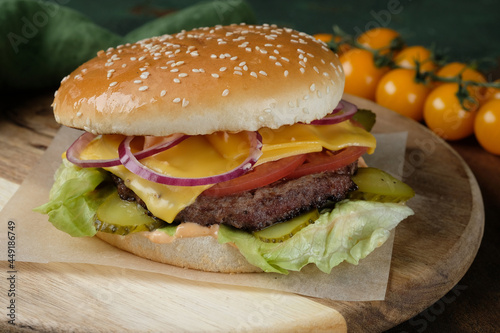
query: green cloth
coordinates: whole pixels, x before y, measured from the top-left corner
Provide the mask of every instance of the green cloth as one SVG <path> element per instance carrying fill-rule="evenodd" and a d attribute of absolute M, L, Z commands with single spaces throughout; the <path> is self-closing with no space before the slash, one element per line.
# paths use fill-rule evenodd
<path fill-rule="evenodd" d="M 86 61 L 94 57 L 99 50 L 157 35 L 168 34 L 201 26 L 223 25 L 242 22 L 255 23 L 255 15 L 250 6 L 243 0 L 225 0 L 205 1 L 171 14 L 156 19 L 130 32 L 125 36 L 120 36 L 95 24 L 87 17 L 69 8 L 54 3 L 31 0 L 2 0 L 0 4 L 0 86 L 3 90 L 32 89 L 57 86 L 62 78 Z"/>

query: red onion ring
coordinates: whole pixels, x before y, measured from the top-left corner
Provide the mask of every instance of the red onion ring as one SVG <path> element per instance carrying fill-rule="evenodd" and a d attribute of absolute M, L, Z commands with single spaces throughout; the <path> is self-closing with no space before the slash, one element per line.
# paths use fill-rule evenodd
<path fill-rule="evenodd" d="M 357 111 L 357 106 L 351 103 L 344 100 L 341 100 L 338 105 L 333 111 L 333 112 L 327 115 L 321 119 L 312 121 L 310 124 L 315 125 L 329 125 L 336 124 L 351 118 Z"/>
<path fill-rule="evenodd" d="M 258 132 L 247 132 L 251 145 L 251 149 L 248 157 L 237 167 L 225 173 L 213 176 L 197 178 L 187 178 L 173 177 L 158 173 L 139 162 L 137 158 L 131 152 L 130 143 L 134 137 L 127 137 L 120 145 L 118 149 L 119 157 L 120 161 L 128 170 L 144 179 L 161 184 L 179 186 L 194 186 L 214 184 L 232 179 L 240 176 L 248 172 L 257 161 L 262 154 L 262 138 Z"/>
<path fill-rule="evenodd" d="M 67 160 L 76 165 L 83 168 L 93 167 L 97 167 L 99 168 L 116 166 L 121 164 L 120 159 L 119 158 L 111 159 L 89 160 L 83 160 L 78 157 L 83 150 L 91 141 L 98 136 L 87 132 L 79 137 L 67 150 L 66 155 Z M 188 136 L 181 134 L 175 134 L 165 139 L 166 141 L 155 145 L 147 149 L 138 152 L 133 155 L 139 160 L 153 155 L 170 148 L 185 140 Z"/>

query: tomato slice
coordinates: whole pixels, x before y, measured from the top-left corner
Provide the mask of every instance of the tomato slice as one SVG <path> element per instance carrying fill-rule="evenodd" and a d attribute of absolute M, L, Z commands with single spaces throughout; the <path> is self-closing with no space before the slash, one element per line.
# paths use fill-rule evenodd
<path fill-rule="evenodd" d="M 345 166 L 356 161 L 357 159 L 367 151 L 367 147 L 360 147 L 353 146 L 337 151 L 333 151 L 325 150 L 321 152 L 308 154 L 305 163 L 298 167 L 286 177 L 290 179 L 301 177 L 305 175 L 322 172 L 329 170 L 334 170 Z"/>
<path fill-rule="evenodd" d="M 272 183 L 286 176 L 294 171 L 298 167 L 303 164 L 306 159 L 306 154 L 302 154 L 281 159 L 277 161 L 270 162 L 257 166 L 251 171 L 242 176 L 215 185 L 203 192 L 203 195 L 214 196 L 221 196 L 238 193 L 264 186 Z"/>

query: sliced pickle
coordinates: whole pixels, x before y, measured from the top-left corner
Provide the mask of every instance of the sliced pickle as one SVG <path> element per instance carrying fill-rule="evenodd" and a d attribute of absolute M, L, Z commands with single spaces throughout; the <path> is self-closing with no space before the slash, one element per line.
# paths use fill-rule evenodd
<path fill-rule="evenodd" d="M 319 217 L 319 213 L 317 209 L 315 209 L 308 212 L 298 216 L 290 220 L 276 224 L 261 230 L 253 232 L 253 235 L 262 241 L 270 243 L 280 243 L 290 238 L 303 228 L 315 222 Z"/>
<path fill-rule="evenodd" d="M 351 178 L 358 187 L 358 190 L 351 192 L 349 198 L 362 200 L 384 202 L 390 202 L 395 203 L 404 202 L 412 198 L 415 194 L 414 190 L 409 186 L 403 182 L 395 178 L 391 175 L 379 169 L 369 167 L 367 168 L 359 168 L 356 174 Z"/>
<path fill-rule="evenodd" d="M 371 131 L 376 121 L 376 115 L 372 111 L 365 109 L 358 109 L 358 111 L 354 114 L 352 119 L 356 121 L 362 125 L 367 131 Z"/>
<path fill-rule="evenodd" d="M 115 191 L 98 207 L 94 224 L 97 230 L 103 232 L 124 235 L 134 232 L 147 231 L 151 231 L 159 227 L 164 226 L 165 222 L 148 215 L 146 210 L 136 202 L 123 200 L 119 197 L 118 193 Z"/>

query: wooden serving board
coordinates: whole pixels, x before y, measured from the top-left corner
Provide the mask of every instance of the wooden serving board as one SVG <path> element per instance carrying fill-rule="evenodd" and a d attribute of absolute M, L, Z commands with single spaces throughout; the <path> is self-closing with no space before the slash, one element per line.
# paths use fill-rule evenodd
<path fill-rule="evenodd" d="M 75 332 L 208 331 L 304 331 L 375 332 L 387 329 L 407 320 L 432 304 L 448 292 L 463 276 L 475 257 L 482 237 L 484 222 L 483 203 L 477 182 L 465 162 L 444 142 L 421 125 L 366 100 L 348 96 L 357 106 L 375 111 L 378 117 L 374 132 L 393 132 L 408 131 L 407 149 L 405 159 L 405 181 L 415 189 L 417 196 L 409 203 L 416 213 L 397 227 L 386 299 L 382 301 L 358 302 L 331 301 L 281 292 L 190 281 L 163 275 L 98 265 L 53 263 L 49 264 L 17 263 L 17 327 L 8 326 L 4 315 L 0 324 L 0 330 L 24 331 L 41 330 L 60 332 L 71 331 Z M 12 195 L 12 187 L 5 181 L 0 183 L 0 198 Z M 3 286 L 1 296 L 2 307 L 7 303 Z"/>

